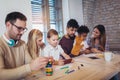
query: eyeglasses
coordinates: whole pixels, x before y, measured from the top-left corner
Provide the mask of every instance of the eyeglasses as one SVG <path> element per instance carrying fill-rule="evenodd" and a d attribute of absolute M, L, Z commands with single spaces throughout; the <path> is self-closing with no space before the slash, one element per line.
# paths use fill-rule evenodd
<path fill-rule="evenodd" d="M 17 28 L 19 32 L 23 31 L 25 32 L 29 29 L 21 27 L 16 25 L 12 23 L 11 24 Z"/>

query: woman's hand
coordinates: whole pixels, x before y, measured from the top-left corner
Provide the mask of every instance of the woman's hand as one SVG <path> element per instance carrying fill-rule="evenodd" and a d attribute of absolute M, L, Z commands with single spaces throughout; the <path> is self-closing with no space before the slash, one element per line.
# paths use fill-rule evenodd
<path fill-rule="evenodd" d="M 90 50 L 94 53 L 100 53 L 103 52 L 95 48 L 93 48 Z"/>

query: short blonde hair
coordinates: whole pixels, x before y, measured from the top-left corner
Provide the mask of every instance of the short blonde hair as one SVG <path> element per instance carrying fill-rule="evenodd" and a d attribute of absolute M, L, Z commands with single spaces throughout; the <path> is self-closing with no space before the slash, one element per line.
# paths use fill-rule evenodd
<path fill-rule="evenodd" d="M 50 29 L 47 34 L 47 38 L 49 38 L 54 35 L 58 35 L 58 32 L 54 29 Z"/>

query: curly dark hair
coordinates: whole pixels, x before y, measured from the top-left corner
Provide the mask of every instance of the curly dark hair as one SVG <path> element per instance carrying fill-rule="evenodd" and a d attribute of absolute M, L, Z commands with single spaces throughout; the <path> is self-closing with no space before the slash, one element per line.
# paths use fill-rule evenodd
<path fill-rule="evenodd" d="M 67 23 L 67 28 L 71 28 L 70 27 L 74 28 L 78 28 L 79 26 L 78 22 L 74 19 L 70 19 Z"/>
<path fill-rule="evenodd" d="M 87 26 L 83 25 L 81 25 L 77 30 L 78 34 L 87 33 L 89 33 L 89 28 Z"/>

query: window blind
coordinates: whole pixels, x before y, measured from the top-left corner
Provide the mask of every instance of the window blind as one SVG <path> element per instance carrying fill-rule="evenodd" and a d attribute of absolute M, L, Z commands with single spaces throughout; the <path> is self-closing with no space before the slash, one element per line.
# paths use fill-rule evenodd
<path fill-rule="evenodd" d="M 32 24 L 43 24 L 43 23 L 42 16 L 43 18 L 42 13 L 42 0 L 31 0 L 32 14 Z"/>

